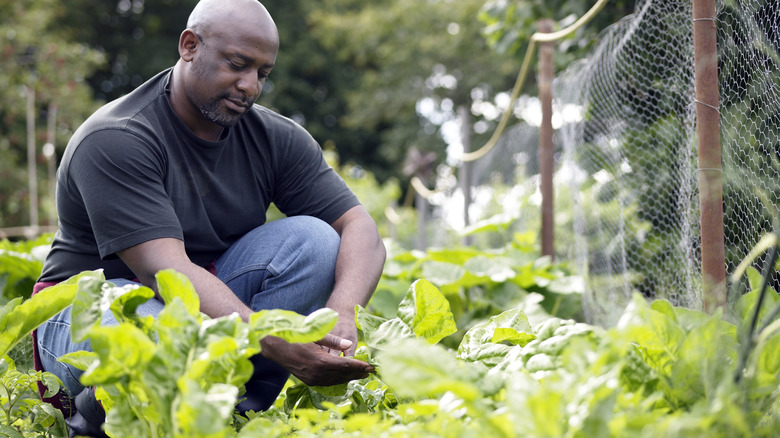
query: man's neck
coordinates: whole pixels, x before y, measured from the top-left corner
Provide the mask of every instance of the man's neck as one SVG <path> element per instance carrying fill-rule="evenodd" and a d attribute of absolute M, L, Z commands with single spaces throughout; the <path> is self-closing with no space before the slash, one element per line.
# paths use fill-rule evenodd
<path fill-rule="evenodd" d="M 182 77 L 183 61 L 180 59 L 174 67 L 170 78 L 169 89 L 169 99 L 174 112 L 193 134 L 202 139 L 209 141 L 219 141 L 224 131 L 224 128 L 216 124 L 205 119 L 200 112 L 188 99 L 184 87 L 184 78 Z"/>

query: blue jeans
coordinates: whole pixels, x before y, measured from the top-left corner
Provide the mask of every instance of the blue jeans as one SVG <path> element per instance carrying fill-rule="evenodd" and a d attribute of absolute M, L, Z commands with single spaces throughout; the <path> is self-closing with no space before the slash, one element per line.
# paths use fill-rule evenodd
<path fill-rule="evenodd" d="M 295 216 L 274 221 L 256 228 L 237 241 L 215 261 L 217 276 L 246 304 L 255 311 L 266 309 L 283 309 L 307 314 L 325 306 L 333 287 L 335 266 L 340 240 L 334 229 L 321 220 L 306 216 Z M 73 343 L 70 338 L 70 307 L 38 327 L 37 337 L 39 353 L 44 369 L 58 376 L 71 396 L 75 396 L 84 388 L 79 381 L 82 371 L 58 361 L 58 357 L 71 352 L 91 349 L 89 341 Z M 245 411 L 251 409 L 257 411 L 267 409 L 275 400 L 289 376 L 286 369 L 257 354 L 251 360 L 256 368 L 253 377 L 247 384 L 247 400 L 239 404 L 239 410 Z M 163 309 L 163 303 L 153 298 L 137 308 L 138 314 L 155 316 Z M 101 325 L 118 324 L 109 310 L 103 316 Z M 112 283 L 120 286 L 134 283 L 125 279 L 110 279 Z"/>

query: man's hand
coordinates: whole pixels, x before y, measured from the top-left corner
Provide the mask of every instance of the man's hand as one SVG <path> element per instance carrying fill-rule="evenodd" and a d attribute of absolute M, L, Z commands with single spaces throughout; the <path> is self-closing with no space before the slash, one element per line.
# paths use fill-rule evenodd
<path fill-rule="evenodd" d="M 344 356 L 354 356 L 356 348 L 358 344 L 358 333 L 355 323 L 354 310 L 350 309 L 345 311 L 337 311 L 338 315 L 338 320 L 336 326 L 331 330 L 331 334 L 339 338 L 350 341 L 351 343 L 349 347 L 343 349 L 339 348 L 330 348 L 326 345 L 322 344 L 330 353 L 339 356 L 342 352 Z"/>
<path fill-rule="evenodd" d="M 314 386 L 330 386 L 368 377 L 369 374 L 375 372 L 374 367 L 365 362 L 346 357 L 342 357 L 329 353 L 329 351 L 347 351 L 355 345 L 352 341 L 330 334 L 316 343 L 292 344 L 274 336 L 268 336 L 261 341 L 262 355 L 278 363 L 307 385 Z"/>

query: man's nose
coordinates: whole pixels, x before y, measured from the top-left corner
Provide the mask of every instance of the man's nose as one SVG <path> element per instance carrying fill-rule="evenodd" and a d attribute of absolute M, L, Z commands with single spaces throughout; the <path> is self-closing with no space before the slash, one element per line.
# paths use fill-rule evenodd
<path fill-rule="evenodd" d="M 253 100 L 256 99 L 262 85 L 261 85 L 259 80 L 257 71 L 252 70 L 241 76 L 241 78 L 237 84 L 237 88 L 246 95 L 249 99 Z"/>

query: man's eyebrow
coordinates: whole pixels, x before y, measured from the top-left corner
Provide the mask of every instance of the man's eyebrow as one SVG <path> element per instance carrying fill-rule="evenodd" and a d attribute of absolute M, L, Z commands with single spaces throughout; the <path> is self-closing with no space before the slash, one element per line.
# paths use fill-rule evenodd
<path fill-rule="evenodd" d="M 254 62 L 254 58 L 251 57 L 243 54 L 239 52 L 234 52 L 230 55 L 239 58 L 243 61 L 250 64 Z M 262 68 L 273 68 L 275 64 L 271 63 L 268 63 L 264 65 L 263 64 Z"/>

